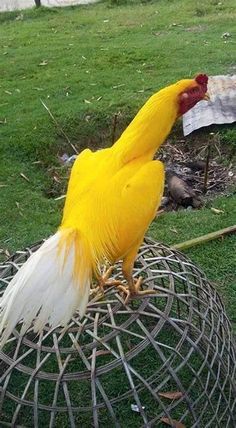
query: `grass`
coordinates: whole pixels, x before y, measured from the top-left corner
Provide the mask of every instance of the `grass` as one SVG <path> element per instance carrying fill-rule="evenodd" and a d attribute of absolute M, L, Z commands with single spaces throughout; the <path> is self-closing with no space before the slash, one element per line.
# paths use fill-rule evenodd
<path fill-rule="evenodd" d="M 162 1 L 142 2 L 107 2 L 87 7 L 74 7 L 63 9 L 43 9 L 0 14 L 1 30 L 1 92 L 0 177 L 1 191 L 0 247 L 11 252 L 46 236 L 54 231 L 60 220 L 63 203 L 49 197 L 57 185 L 53 177 L 53 171 L 58 165 L 58 157 L 65 152 L 72 154 L 71 148 L 53 125 L 40 100 L 44 100 L 79 151 L 88 145 L 97 148 L 111 144 L 112 120 L 115 113 L 121 112 L 117 136 L 150 94 L 160 87 L 183 76 L 191 76 L 202 70 L 210 74 L 230 73 L 234 68 L 235 36 L 235 16 L 234 1 L 225 2 L 182 1 Z M 235 221 L 227 210 L 225 216 L 219 216 L 217 223 L 212 222 L 212 214 L 208 209 L 188 214 L 168 214 L 157 223 L 156 236 L 170 244 L 177 239 L 190 238 L 201 233 L 201 219 L 206 217 L 206 233 L 214 225 L 220 228 Z M 234 127 L 225 127 L 219 134 L 223 145 L 235 146 L 236 134 Z M 186 226 L 179 236 L 169 231 L 169 224 L 175 222 L 176 228 L 181 220 Z M 233 207 L 233 197 L 222 202 Z M 232 36 L 225 40 L 220 36 L 227 31 Z M 203 249 L 197 249 L 192 252 L 195 258 Z M 208 263 L 203 261 L 202 267 L 208 269 Z M 223 247 L 232 239 L 227 238 Z M 213 248 L 215 244 L 209 244 L 208 249 Z M 22 173 L 28 178 L 29 182 L 22 177 Z"/>
<path fill-rule="evenodd" d="M 235 197 L 229 196 L 225 196 L 216 198 L 206 204 L 205 208 L 201 210 L 187 210 L 176 212 L 168 213 L 168 215 L 162 215 L 150 226 L 150 234 L 156 239 L 162 242 L 167 242 L 170 244 L 176 244 L 180 242 L 212 232 L 231 225 L 235 224 L 236 210 Z M 236 259 L 235 258 L 235 236 L 229 236 L 224 238 L 191 248 L 185 251 L 188 256 L 198 264 L 215 285 L 223 298 L 226 305 L 228 314 L 235 328 L 236 289 L 235 272 Z M 224 212 L 220 214 L 215 214 L 211 211 L 211 207 L 218 208 Z"/>
<path fill-rule="evenodd" d="M 45 102 L 72 142 L 80 150 L 87 146 L 98 148 L 111 144 L 113 114 L 120 112 L 118 135 L 149 96 L 161 87 L 182 77 L 190 77 L 201 71 L 214 75 L 232 73 L 235 68 L 235 9 L 233 0 L 227 2 L 182 0 L 134 2 L 135 1 L 105 1 L 93 6 L 34 10 L 0 14 L 0 66 L 1 70 L 0 85 L 1 96 L 0 107 L 0 248 L 12 252 L 47 236 L 54 231 L 60 221 L 63 201 L 55 201 L 53 192 L 58 185 L 54 177 L 60 165 L 58 159 L 64 153 L 73 154 L 72 149 L 52 123 L 40 100 Z M 184 211 L 165 214 L 152 224 L 149 233 L 158 240 L 171 244 L 179 242 L 234 224 L 236 215 L 235 195 L 217 197 L 199 211 Z M 225 303 L 230 320 L 235 323 L 236 292 L 235 269 L 235 236 L 226 238 L 185 251 L 205 272 L 215 284 Z M 235 150 L 236 132 L 233 127 L 219 128 L 221 144 Z M 211 206 L 221 209 L 223 213 L 216 215 L 210 210 Z M 231 37 L 223 40 L 222 33 L 229 32 Z M 174 132 L 180 133 L 180 125 Z"/>

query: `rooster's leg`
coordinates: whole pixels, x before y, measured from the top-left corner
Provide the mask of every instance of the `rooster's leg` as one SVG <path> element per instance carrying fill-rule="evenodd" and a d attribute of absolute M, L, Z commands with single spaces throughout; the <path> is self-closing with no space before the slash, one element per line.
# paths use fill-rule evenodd
<path fill-rule="evenodd" d="M 105 287 L 112 287 L 114 286 L 119 287 L 123 284 L 121 280 L 112 280 L 114 279 L 109 280 L 110 277 L 114 269 L 114 266 L 112 266 L 108 268 L 103 275 L 97 275 L 97 280 L 98 286 L 93 289 L 91 294 L 97 294 L 99 291 L 103 296 Z"/>
<path fill-rule="evenodd" d="M 98 278 L 98 286 L 103 293 L 104 293 L 104 288 L 107 287 L 118 286 L 122 285 L 122 281 L 120 280 L 109 280 L 110 277 L 114 269 L 114 266 L 112 266 L 108 268 L 105 273 Z"/>
<path fill-rule="evenodd" d="M 126 257 L 123 262 L 122 269 L 123 274 L 128 284 L 127 288 L 123 286 L 118 286 L 118 288 L 126 294 L 125 302 L 126 304 L 129 302 L 130 298 L 137 296 L 143 296 L 152 294 L 156 294 L 156 291 L 151 289 L 145 290 L 140 290 L 140 289 L 143 279 L 141 276 L 137 279 L 134 279 L 132 275 L 134 264 L 138 249 L 141 243 L 139 243 L 139 245 L 134 248 L 133 249 Z"/>

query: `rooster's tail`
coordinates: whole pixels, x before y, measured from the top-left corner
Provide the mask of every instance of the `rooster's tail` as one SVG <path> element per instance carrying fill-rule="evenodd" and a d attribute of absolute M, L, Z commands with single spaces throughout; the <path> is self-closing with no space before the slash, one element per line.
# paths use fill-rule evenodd
<path fill-rule="evenodd" d="M 83 317 L 88 303 L 91 277 L 92 273 L 92 267 L 87 247 L 77 230 L 73 229 L 61 230 L 44 242 L 42 246 L 34 253 L 20 269 L 9 284 L 3 296 L 0 301 L 0 347 L 3 346 L 18 322 L 22 321 L 21 333 L 24 334 L 33 322 L 35 332 L 40 332 L 47 323 L 52 327 L 59 325 L 65 326 L 69 321 L 76 309 L 78 309 L 80 316 Z"/>

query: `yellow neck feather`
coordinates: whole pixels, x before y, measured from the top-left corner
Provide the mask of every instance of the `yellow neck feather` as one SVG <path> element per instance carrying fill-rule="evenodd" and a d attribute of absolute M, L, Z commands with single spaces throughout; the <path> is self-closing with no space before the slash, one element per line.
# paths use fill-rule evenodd
<path fill-rule="evenodd" d="M 152 159 L 157 150 L 167 137 L 178 115 L 178 109 L 177 96 L 180 91 L 180 88 L 187 82 L 193 82 L 184 80 L 173 85 L 166 87 L 152 96 L 141 109 L 113 147 L 115 152 L 118 154 L 122 163 L 126 163 L 134 159 L 141 157 L 146 157 Z"/>

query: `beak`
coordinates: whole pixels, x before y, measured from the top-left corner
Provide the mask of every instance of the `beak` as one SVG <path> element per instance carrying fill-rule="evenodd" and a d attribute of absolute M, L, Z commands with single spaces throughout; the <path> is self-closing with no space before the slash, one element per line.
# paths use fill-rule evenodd
<path fill-rule="evenodd" d="M 203 96 L 203 100 L 210 101 L 210 97 L 208 93 L 205 93 L 204 98 Z"/>

